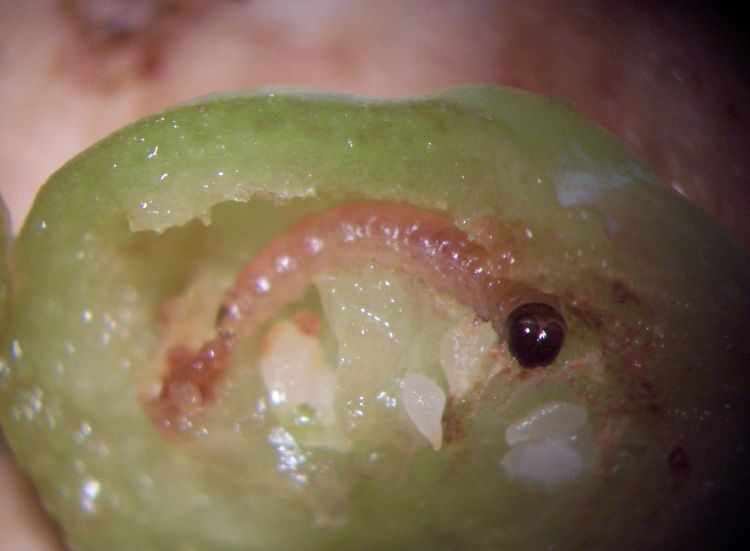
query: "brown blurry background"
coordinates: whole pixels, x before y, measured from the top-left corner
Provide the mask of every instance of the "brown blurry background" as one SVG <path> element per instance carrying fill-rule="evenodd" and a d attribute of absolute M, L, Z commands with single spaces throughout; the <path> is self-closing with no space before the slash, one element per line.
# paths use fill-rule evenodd
<path fill-rule="evenodd" d="M 710 213 L 750 252 L 750 93 L 743 19 L 715 4 L 627 2 L 608 1 L 368 0 L 0 0 L 0 191 L 11 209 L 15 229 L 19 228 L 37 190 L 49 174 L 77 152 L 121 126 L 145 114 L 189 98 L 215 91 L 270 84 L 290 84 L 377 96 L 396 96 L 422 93 L 465 82 L 496 82 L 566 98 L 584 113 L 616 134 L 676 189 Z M 0 443 L 0 550 L 37 551 L 61 549 L 56 532 L 40 511 L 30 488 Z"/>

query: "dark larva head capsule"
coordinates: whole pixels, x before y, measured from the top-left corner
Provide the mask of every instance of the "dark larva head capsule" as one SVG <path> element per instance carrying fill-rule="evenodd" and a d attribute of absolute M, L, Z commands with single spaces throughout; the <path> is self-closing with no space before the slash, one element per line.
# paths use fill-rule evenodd
<path fill-rule="evenodd" d="M 560 313 L 552 306 L 542 303 L 526 303 L 513 310 L 507 320 L 507 327 L 508 343 L 510 352 L 523 368 L 531 368 L 549 365 L 554 362 L 562 347 L 565 338 L 566 324 Z"/>

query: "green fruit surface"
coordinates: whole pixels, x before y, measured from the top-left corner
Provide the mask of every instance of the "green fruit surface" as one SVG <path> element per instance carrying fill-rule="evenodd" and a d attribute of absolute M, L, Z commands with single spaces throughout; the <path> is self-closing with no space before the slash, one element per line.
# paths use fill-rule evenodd
<path fill-rule="evenodd" d="M 2 271 L 10 280 L 2 338 L 5 352 L 0 373 L 0 421 L 21 465 L 31 476 L 73 550 L 503 549 L 628 549 L 709 548 L 734 531 L 743 517 L 749 458 L 750 263 L 708 217 L 669 190 L 608 135 L 560 101 L 490 86 L 466 86 L 422 97 L 385 101 L 283 89 L 253 91 L 198 99 L 136 122 L 89 148 L 58 171 L 41 191 Z M 375 265 L 349 267 L 318 278 L 301 305 L 324 318 L 319 340 L 329 365 L 336 369 L 336 431 L 314 422 L 316 411 L 281 412 L 269 406 L 258 371 L 260 336 L 248 337 L 236 352 L 220 399 L 182 439 L 171 438 L 154 427 L 142 405 L 163 372 L 164 312 L 176 301 L 188 313 L 170 322 L 188 334 L 204 333 L 235 274 L 254 252 L 305 214 L 351 199 L 402 201 L 450 215 L 462 228 L 479 219 L 491 220 L 509 258 L 511 276 L 559 296 L 569 329 L 565 347 L 553 366 L 530 371 L 504 369 L 452 405 L 457 429 L 437 452 L 409 423 L 397 392 L 407 374 L 426 373 L 445 388 L 438 343 L 471 312 L 432 291 L 428 284 Z M 533 410 L 553 401 L 582 405 L 589 416 L 581 474 L 559 483 L 512 477 L 501 465 L 510 447 L 505 430 Z M 500 362 L 513 363 L 503 348 Z M 312 415 L 310 427 L 297 422 Z"/>

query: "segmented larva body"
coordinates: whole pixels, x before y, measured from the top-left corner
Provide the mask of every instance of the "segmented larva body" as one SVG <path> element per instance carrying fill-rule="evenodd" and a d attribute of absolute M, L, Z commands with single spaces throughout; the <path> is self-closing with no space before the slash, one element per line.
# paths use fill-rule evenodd
<path fill-rule="evenodd" d="M 552 303 L 554 298 L 533 288 L 500 276 L 486 247 L 472 240 L 446 214 L 420 209 L 404 203 L 354 200 L 305 217 L 265 246 L 243 268 L 225 297 L 217 316 L 216 337 L 193 353 L 183 346 L 171 349 L 161 392 L 157 399 L 159 409 L 186 413 L 211 401 L 215 384 L 221 377 L 236 339 L 254 332 L 284 306 L 302 298 L 316 275 L 354 265 L 372 262 L 420 279 L 440 292 L 453 295 L 461 303 L 473 309 L 479 318 L 490 322 L 501 339 L 505 339 L 507 317 L 514 308 L 523 302 Z"/>
<path fill-rule="evenodd" d="M 489 276 L 491 268 L 486 249 L 473 241 L 444 214 L 414 208 L 408 204 L 358 201 L 347 203 L 307 217 L 296 224 L 287 232 L 267 245 L 244 268 L 226 297 L 218 322 L 218 331 L 230 334 L 249 334 L 282 306 L 303 296 L 315 274 L 348 266 L 371 262 L 400 271 L 431 283 L 438 291 L 454 295 L 460 302 L 472 306 L 481 285 Z"/>

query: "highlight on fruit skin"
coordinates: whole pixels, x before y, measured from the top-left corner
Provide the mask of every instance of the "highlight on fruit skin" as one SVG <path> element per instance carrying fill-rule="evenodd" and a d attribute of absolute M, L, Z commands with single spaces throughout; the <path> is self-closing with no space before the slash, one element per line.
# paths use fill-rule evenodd
<path fill-rule="evenodd" d="M 202 98 L 151 116 L 120 130 L 70 161 L 45 185 L 3 264 L 3 356 L 0 365 L 0 420 L 9 442 L 73 549 L 436 549 L 559 548 L 658 549 L 718 548 L 739 529 L 747 511 L 749 349 L 743 333 L 750 324 L 750 262 L 709 218 L 666 188 L 607 134 L 558 101 L 496 86 L 465 86 L 415 98 L 380 100 L 289 89 L 257 90 Z M 426 232 L 401 242 L 418 221 Z M 305 246 L 326 254 L 301 254 Z"/>

